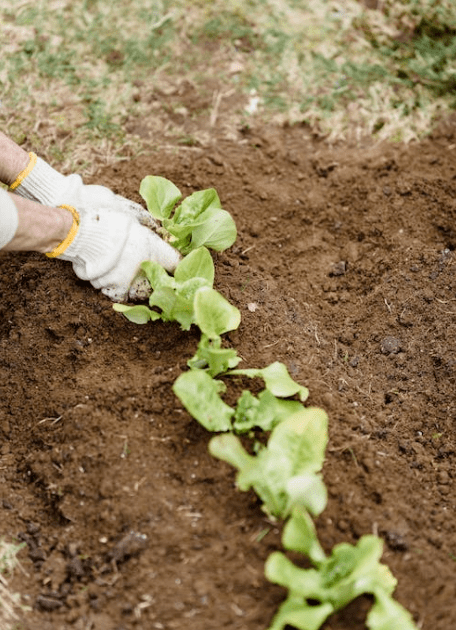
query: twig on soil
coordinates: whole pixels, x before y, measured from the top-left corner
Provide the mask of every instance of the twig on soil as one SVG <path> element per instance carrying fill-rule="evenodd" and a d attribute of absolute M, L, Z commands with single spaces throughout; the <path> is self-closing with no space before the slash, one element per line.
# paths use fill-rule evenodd
<path fill-rule="evenodd" d="M 277 340 L 276 342 L 263 346 L 263 349 L 269 348 L 274 346 L 281 342 L 282 341 L 284 340 L 282 339 Z"/>
<path fill-rule="evenodd" d="M 213 100 L 212 98 L 213 106 L 210 116 L 210 127 L 214 127 L 217 121 L 220 104 L 223 98 L 231 96 L 236 90 L 232 89 L 224 93 L 220 91 L 215 91 L 213 94 Z"/>
<path fill-rule="evenodd" d="M 153 597 L 149 595 L 145 594 L 147 595 L 140 596 L 143 601 L 137 604 L 134 609 L 134 614 L 136 619 L 139 619 L 141 616 L 141 611 L 153 605 L 154 601 Z"/>
<path fill-rule="evenodd" d="M 56 418 L 48 417 L 44 418 L 37 423 L 37 425 L 39 425 L 47 421 L 51 421 L 52 419 L 51 425 L 53 425 L 60 421 L 62 419 L 63 415 L 60 416 Z"/>
<path fill-rule="evenodd" d="M 175 151 L 177 152 L 182 150 L 185 151 L 200 151 L 204 150 L 200 147 L 179 146 L 177 145 L 160 145 L 159 148 L 161 150 L 170 150 Z"/>
<path fill-rule="evenodd" d="M 389 312 L 392 313 L 392 309 L 391 304 L 389 304 L 386 298 L 384 298 L 384 302 Z"/>

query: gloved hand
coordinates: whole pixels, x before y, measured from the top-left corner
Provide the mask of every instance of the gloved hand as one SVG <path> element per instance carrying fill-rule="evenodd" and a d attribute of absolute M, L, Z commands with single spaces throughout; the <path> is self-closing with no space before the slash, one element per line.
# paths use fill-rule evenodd
<path fill-rule="evenodd" d="M 30 153 L 31 159 L 29 164 L 9 189 L 19 195 L 46 205 L 64 207 L 73 213 L 74 221 L 72 229 L 66 239 L 48 256 L 70 261 L 77 276 L 88 281 L 114 301 L 145 298 L 151 287 L 143 277 L 136 278 L 141 262 L 153 259 L 169 271 L 173 271 L 179 262 L 180 256 L 176 250 L 164 241 L 153 231 L 157 224 L 148 212 L 138 204 L 116 195 L 106 187 L 94 185 L 84 185 L 81 177 L 75 174 L 63 176 L 40 158 Z"/>

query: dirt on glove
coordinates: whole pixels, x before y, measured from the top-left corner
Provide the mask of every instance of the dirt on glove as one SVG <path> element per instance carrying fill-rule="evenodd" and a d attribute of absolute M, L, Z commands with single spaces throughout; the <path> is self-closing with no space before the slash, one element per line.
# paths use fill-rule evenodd
<path fill-rule="evenodd" d="M 330 148 L 309 138 L 302 127 L 245 131 L 241 142 L 222 141 L 205 149 L 192 147 L 157 153 L 101 170 L 93 180 L 137 202 L 140 179 L 154 173 L 171 179 L 185 194 L 215 186 L 224 206 L 235 218 L 239 235 L 230 251 L 214 255 L 217 289 L 242 311 L 241 327 L 225 339 L 242 356 L 242 367 L 263 367 L 276 360 L 286 363 L 293 378 L 310 389 L 309 403 L 328 411 L 330 432 L 324 474 L 330 503 L 317 522 L 318 535 L 326 552 L 339 542 L 355 543 L 362 534 L 377 533 L 384 541 L 384 560 L 399 581 L 395 594 L 422 630 L 447 630 L 456 626 L 455 431 L 456 399 L 456 143 L 455 126 L 448 125 L 420 144 Z M 2 388 L 0 402 L 0 535 L 27 543 L 19 555 L 23 571 L 17 569 L 9 584 L 32 610 L 21 614 L 25 630 L 171 630 L 265 630 L 286 593 L 264 579 L 264 562 L 271 552 L 281 547 L 282 524 L 267 520 L 254 493 L 237 491 L 233 468 L 208 455 L 209 434 L 188 415 L 172 392 L 172 385 L 196 350 L 198 331 L 182 332 L 176 324 L 134 325 L 113 311 L 110 301 L 74 276 L 70 264 L 33 254 L 3 254 L 0 258 L 0 380 Z M 371 599 L 363 596 L 323 625 L 325 630 L 363 630 Z M 234 382 L 226 400 L 232 404 L 246 383 Z"/>

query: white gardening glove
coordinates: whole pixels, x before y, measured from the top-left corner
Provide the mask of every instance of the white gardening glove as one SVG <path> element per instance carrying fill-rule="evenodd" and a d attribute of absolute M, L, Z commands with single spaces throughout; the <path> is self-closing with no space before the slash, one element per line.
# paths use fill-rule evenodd
<path fill-rule="evenodd" d="M 73 264 L 74 271 L 79 278 L 90 281 L 93 286 L 99 289 L 113 301 L 118 302 L 138 298 L 138 285 L 132 282 L 138 274 L 141 262 L 148 260 L 154 260 L 169 271 L 173 271 L 179 260 L 178 252 L 162 240 L 158 235 L 139 223 L 136 217 L 125 212 L 112 211 L 111 206 L 98 205 L 94 207 L 80 207 L 62 206 L 73 213 L 74 219 L 73 227 L 66 239 L 52 252 L 46 255 L 69 261 Z"/>
<path fill-rule="evenodd" d="M 140 223 L 154 229 L 160 227 L 147 210 L 138 204 L 114 193 L 108 188 L 97 185 L 85 185 L 79 175 L 75 174 L 64 176 L 40 158 L 30 152 L 30 162 L 26 169 L 20 173 L 15 182 L 11 185 L 10 190 L 21 196 L 48 206 L 56 207 L 63 204 L 67 204 L 72 206 L 101 204 L 105 206 L 109 206 L 113 209 L 131 214 L 137 218 Z"/>
<path fill-rule="evenodd" d="M 75 272 L 81 279 L 89 281 L 114 301 L 123 301 L 127 299 L 145 299 L 150 291 L 150 286 L 143 276 L 137 276 L 141 262 L 152 259 L 169 271 L 173 271 L 179 262 L 180 254 L 152 230 L 158 226 L 149 213 L 139 205 L 114 193 L 106 187 L 94 185 L 84 185 L 80 175 L 63 176 L 40 158 L 30 153 L 30 163 L 10 188 L 17 194 L 49 206 L 63 206 L 72 211 L 75 218 L 72 230 L 66 239 L 49 256 L 71 261 Z"/>

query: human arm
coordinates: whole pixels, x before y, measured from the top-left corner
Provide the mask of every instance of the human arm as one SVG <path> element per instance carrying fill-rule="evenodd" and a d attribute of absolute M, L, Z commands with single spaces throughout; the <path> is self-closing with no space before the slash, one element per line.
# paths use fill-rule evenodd
<path fill-rule="evenodd" d="M 173 271 L 180 259 L 180 254 L 154 232 L 154 222 L 149 213 L 140 206 L 114 193 L 104 186 L 84 185 L 80 175 L 64 176 L 34 154 L 28 154 L 2 134 L 0 135 L 0 179 L 9 185 L 18 213 L 18 225 L 16 233 L 5 249 L 43 251 L 50 257 L 57 257 L 72 262 L 74 271 L 79 278 L 90 281 L 93 285 L 114 301 L 147 297 L 150 286 L 143 280 L 135 281 L 143 260 L 154 260 L 169 271 Z M 49 237 L 46 242 L 46 231 Z"/>
<path fill-rule="evenodd" d="M 24 171 L 29 163 L 29 154 L 13 141 L 0 131 L 0 181 L 9 186 L 11 186 L 20 172 Z"/>
<path fill-rule="evenodd" d="M 52 251 L 65 239 L 73 224 L 73 217 L 69 211 L 63 208 L 45 206 L 2 190 L 0 194 L 0 206 L 8 208 L 7 212 L 14 216 L 13 205 L 16 210 L 17 223 L 15 231 L 11 230 L 12 238 L 2 247 L 3 251 L 33 251 L 44 253 Z"/>

